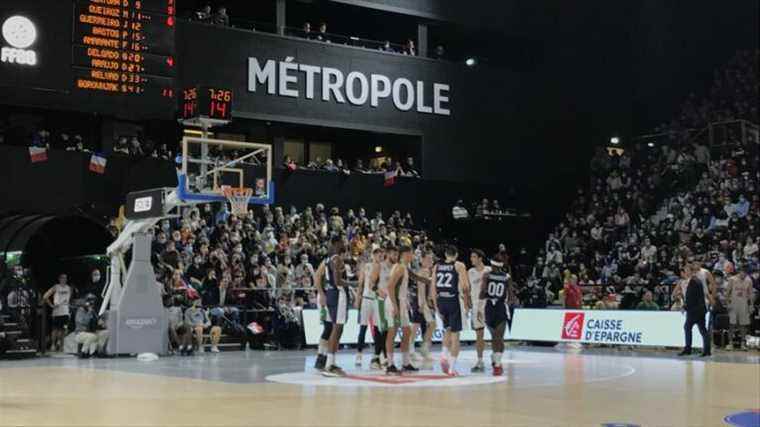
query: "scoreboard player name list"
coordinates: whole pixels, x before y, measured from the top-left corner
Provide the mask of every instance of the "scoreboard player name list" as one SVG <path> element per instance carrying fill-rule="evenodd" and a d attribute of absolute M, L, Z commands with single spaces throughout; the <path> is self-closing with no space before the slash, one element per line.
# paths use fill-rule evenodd
<path fill-rule="evenodd" d="M 166 32 L 166 24 L 156 15 L 145 13 L 141 0 L 80 0 L 75 8 L 73 49 L 74 67 L 83 69 L 75 75 L 75 87 L 79 89 L 121 94 L 141 94 L 145 92 L 149 78 L 142 73 L 146 72 L 146 54 L 150 52 L 149 42 L 146 32 L 152 27 L 159 27 Z M 165 0 L 164 14 L 172 18 L 175 13 L 175 0 Z"/>

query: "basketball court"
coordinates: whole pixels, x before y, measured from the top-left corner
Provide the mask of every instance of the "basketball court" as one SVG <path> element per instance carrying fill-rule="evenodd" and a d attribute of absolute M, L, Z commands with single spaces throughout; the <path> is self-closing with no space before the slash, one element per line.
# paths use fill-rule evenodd
<path fill-rule="evenodd" d="M 356 426 L 375 425 L 406 426 L 599 426 L 603 425 L 684 426 L 758 425 L 760 402 L 760 356 L 756 353 L 735 352 L 716 355 L 709 362 L 699 358 L 679 359 L 671 352 L 631 352 L 608 349 L 591 349 L 576 353 L 561 352 L 551 348 L 511 347 L 504 355 L 505 377 L 493 377 L 488 373 L 450 378 L 441 374 L 437 364 L 411 376 L 389 377 L 378 371 L 368 371 L 369 357 L 365 357 L 365 368 L 355 368 L 353 352 L 342 352 L 337 362 L 347 370 L 346 378 L 324 378 L 312 368 L 315 356 L 310 351 L 205 353 L 195 357 L 166 357 L 154 362 L 141 362 L 133 358 L 79 360 L 72 357 L 55 357 L 0 364 L 0 425 L 65 425 L 88 426 L 187 425 L 217 426 L 270 425 L 291 426 L 330 425 Z M 460 358 L 458 370 L 464 374 L 475 361 L 474 351 L 467 349 Z M 738 423 L 728 424 L 724 418 L 734 415 Z"/>

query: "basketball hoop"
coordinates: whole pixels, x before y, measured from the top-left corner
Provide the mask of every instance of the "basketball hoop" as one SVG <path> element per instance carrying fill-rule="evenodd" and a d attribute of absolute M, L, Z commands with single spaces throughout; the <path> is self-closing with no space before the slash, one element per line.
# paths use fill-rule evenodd
<path fill-rule="evenodd" d="M 224 195 L 230 204 L 231 208 L 231 213 L 238 216 L 246 216 L 248 213 L 248 208 L 249 202 L 254 192 L 252 188 L 240 188 L 228 186 L 222 186 L 221 189 Z"/>

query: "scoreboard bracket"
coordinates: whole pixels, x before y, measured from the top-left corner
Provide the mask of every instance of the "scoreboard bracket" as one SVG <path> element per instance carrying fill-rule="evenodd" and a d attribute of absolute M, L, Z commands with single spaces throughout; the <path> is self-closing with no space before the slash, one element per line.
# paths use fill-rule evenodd
<path fill-rule="evenodd" d="M 216 126 L 222 126 L 232 122 L 229 120 L 214 119 L 202 116 L 188 119 L 179 119 L 178 121 L 185 126 L 190 127 L 197 127 L 201 128 L 205 130 L 210 129 Z"/>

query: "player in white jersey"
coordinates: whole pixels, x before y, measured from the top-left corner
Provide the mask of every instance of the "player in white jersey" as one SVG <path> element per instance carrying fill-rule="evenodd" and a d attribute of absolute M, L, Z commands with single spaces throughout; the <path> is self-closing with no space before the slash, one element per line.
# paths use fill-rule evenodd
<path fill-rule="evenodd" d="M 413 252 L 410 246 L 402 246 L 399 250 L 399 261 L 393 268 L 388 283 L 388 294 L 386 298 L 386 311 L 388 323 L 388 333 L 386 339 L 386 350 L 388 357 L 388 366 L 386 372 L 390 374 L 398 374 L 399 372 L 394 363 L 393 352 L 395 345 L 395 336 L 398 329 L 402 330 L 401 347 L 403 357 L 402 368 L 404 372 L 414 372 L 419 370 L 412 365 L 410 356 L 411 332 L 411 305 L 409 299 L 409 269 L 413 256 Z"/>
<path fill-rule="evenodd" d="M 379 265 L 376 290 L 376 302 L 379 321 L 377 327 L 378 331 L 373 337 L 375 344 L 375 357 L 380 362 L 378 365 L 372 364 L 372 369 L 380 369 L 387 360 L 386 343 L 388 324 L 386 317 L 385 301 L 388 294 L 388 283 L 393 265 L 398 261 L 398 253 L 396 248 L 392 246 L 385 247 L 385 258 Z M 381 355 L 384 355 L 385 359 L 381 359 Z"/>
<path fill-rule="evenodd" d="M 425 286 L 418 286 L 418 296 L 420 305 L 425 322 L 425 329 L 422 340 L 422 354 L 426 362 L 431 362 L 432 358 L 430 351 L 432 344 L 432 337 L 436 327 L 435 310 L 435 302 L 432 296 L 432 287 L 436 285 L 432 279 L 432 269 L 434 264 L 434 256 L 433 252 L 427 252 L 423 254 L 421 262 L 422 266 L 418 271 L 418 275 L 431 279 Z"/>
<path fill-rule="evenodd" d="M 66 331 L 70 321 L 70 302 L 73 298 L 73 288 L 67 284 L 67 274 L 60 274 L 58 283 L 54 285 L 43 295 L 43 299 L 52 309 L 52 318 L 51 349 L 54 351 L 63 351 L 63 345 Z"/>
<path fill-rule="evenodd" d="M 750 316 L 752 301 L 752 281 L 746 270 L 746 266 L 738 266 L 738 273 L 729 279 L 727 288 L 730 338 L 727 348 L 729 350 L 733 349 L 733 344 L 737 328 L 738 328 L 740 337 L 739 348 L 741 348 L 745 340 L 750 322 Z"/>
<path fill-rule="evenodd" d="M 378 311 L 376 287 L 379 279 L 380 265 L 382 261 L 384 252 L 381 247 L 375 247 L 372 251 L 371 259 L 360 268 L 358 277 L 359 285 L 358 295 L 356 304 L 359 311 L 359 317 L 360 329 L 357 348 L 356 365 L 361 367 L 362 355 L 363 349 L 365 345 L 365 337 L 368 326 L 372 328 L 373 339 L 377 340 L 377 332 L 380 319 Z M 372 365 L 379 367 L 379 358 L 373 354 Z"/>
<path fill-rule="evenodd" d="M 473 267 L 468 270 L 468 277 L 470 285 L 471 307 L 470 319 L 472 328 L 476 333 L 476 346 L 477 360 L 476 364 L 471 370 L 472 373 L 484 372 L 484 368 L 483 355 L 485 347 L 484 333 L 485 329 L 485 300 L 480 298 L 481 285 L 483 281 L 483 277 L 487 275 L 491 272 L 491 267 L 484 265 L 485 255 L 483 251 L 479 249 L 475 249 L 471 251 L 470 260 Z"/>

